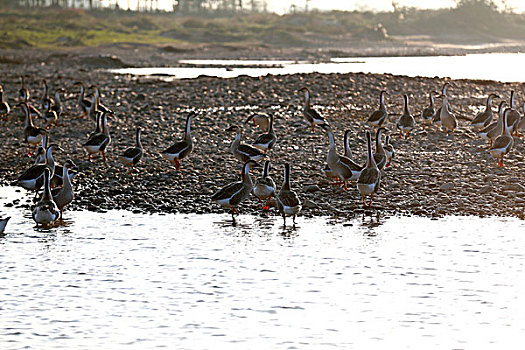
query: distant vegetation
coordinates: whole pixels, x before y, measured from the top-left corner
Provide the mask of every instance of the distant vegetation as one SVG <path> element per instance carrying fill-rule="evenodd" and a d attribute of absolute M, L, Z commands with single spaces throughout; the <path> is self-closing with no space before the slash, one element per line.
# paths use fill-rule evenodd
<path fill-rule="evenodd" d="M 43 3 L 43 0 L 12 1 L 12 6 L 7 6 L 5 1 L 0 8 L 0 49 L 12 49 L 32 47 L 47 48 L 92 46 L 121 43 L 137 43 L 174 46 L 185 43 L 255 45 L 308 47 L 322 46 L 328 43 L 373 40 L 390 40 L 394 36 L 427 36 L 433 40 L 459 43 L 500 42 L 506 39 L 525 40 L 525 16 L 512 13 L 495 7 L 492 2 L 483 0 L 459 0 L 456 8 L 439 10 L 419 10 L 412 8 L 396 7 L 394 12 L 373 13 L 369 12 L 319 12 L 315 11 L 292 13 L 283 16 L 262 12 L 249 12 L 225 16 L 224 12 L 180 15 L 172 12 L 139 12 L 109 9 L 82 9 L 65 7 L 60 5 L 72 4 L 73 0 L 53 0 L 55 6 L 38 7 L 18 5 Z"/>

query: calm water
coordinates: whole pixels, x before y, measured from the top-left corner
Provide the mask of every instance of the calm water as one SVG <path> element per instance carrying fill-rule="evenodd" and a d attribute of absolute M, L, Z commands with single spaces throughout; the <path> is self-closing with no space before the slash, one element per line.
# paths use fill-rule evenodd
<path fill-rule="evenodd" d="M 299 218 L 297 229 L 283 228 L 280 218 L 240 216 L 237 227 L 232 227 L 228 215 L 143 215 L 117 211 L 101 214 L 89 212 L 67 212 L 68 226 L 47 230 L 34 229 L 32 221 L 16 208 L 3 208 L 2 216 L 9 213 L 13 218 L 0 242 L 0 349 L 74 349 L 115 348 L 138 349 L 164 348 L 179 349 L 322 349 L 326 348 L 453 349 L 520 349 L 525 341 L 525 223 L 516 219 L 457 217 L 440 219 L 360 217 L 348 222 L 339 222 L 326 218 L 314 220 Z"/>
<path fill-rule="evenodd" d="M 449 77 L 455 79 L 471 79 L 494 80 L 504 82 L 525 82 L 525 70 L 519 68 L 525 64 L 525 53 L 510 53 L 500 54 L 492 53 L 490 54 L 473 54 L 462 56 L 429 56 L 407 57 L 384 57 L 334 58 L 330 62 L 318 63 L 286 61 L 253 61 L 231 60 L 181 60 L 179 63 L 201 65 L 213 65 L 217 67 L 210 68 L 193 68 L 189 67 L 177 68 L 137 68 L 117 69 L 112 71 L 121 74 L 146 75 L 166 75 L 165 79 L 195 78 L 202 75 L 230 78 L 242 75 L 255 76 L 320 72 L 318 73 L 348 73 L 352 72 L 375 73 L 388 73 L 398 75 L 434 77 Z M 261 65 L 257 68 L 241 67 L 245 65 Z"/>

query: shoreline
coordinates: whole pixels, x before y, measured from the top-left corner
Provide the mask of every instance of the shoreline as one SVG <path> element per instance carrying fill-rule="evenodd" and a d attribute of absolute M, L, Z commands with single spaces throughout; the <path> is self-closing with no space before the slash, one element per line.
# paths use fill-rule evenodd
<path fill-rule="evenodd" d="M 244 76 L 225 79 L 206 77 L 168 82 L 154 79 L 138 80 L 112 74 L 72 59 L 67 66 L 67 56 L 38 65 L 31 62 L 23 64 L 4 64 L 6 73 L 1 83 L 11 105 L 20 86 L 19 75 L 24 74 L 35 105 L 41 94 L 40 80 L 46 78 L 53 93 L 58 86 L 66 88 L 64 126 L 54 127 L 49 140 L 60 144 L 64 151 L 53 155 L 60 164 L 70 157 L 77 164 L 79 173 L 73 180 L 76 198 L 63 214 L 66 219 L 68 210 L 99 210 L 122 209 L 145 213 L 228 213 L 210 200 L 212 193 L 240 176 L 241 165 L 227 150 L 234 136 L 224 131 L 229 125 L 243 122 L 254 110 L 275 114 L 278 142 L 270 157 L 272 164 L 271 175 L 280 189 L 283 164 L 288 161 L 292 167 L 292 186 L 306 204 L 299 216 L 348 216 L 371 211 L 363 206 L 354 184 L 347 191 L 332 187 L 322 172 L 328 147 L 328 137 L 318 129 L 314 134 L 305 130 L 306 123 L 302 115 L 303 96 L 296 92 L 302 86 L 310 86 L 314 107 L 329 120 L 335 132 L 337 149 L 342 153 L 342 135 L 347 128 L 352 132 L 351 147 L 360 164 L 364 161 L 364 121 L 376 107 L 379 89 L 388 89 L 387 108 L 391 114 L 386 125 L 390 131 L 396 151 L 392 169 L 387 170 L 378 195 L 373 202 L 372 212 L 433 217 L 452 215 L 525 217 L 525 176 L 522 170 L 524 155 L 523 138 L 517 139 L 513 150 L 505 159 L 505 168 L 499 169 L 486 150 L 486 145 L 468 128 L 468 120 L 484 106 L 487 93 L 494 92 L 507 99 L 514 88 L 520 105 L 525 95 L 524 84 L 486 81 L 452 80 L 454 87 L 448 91 L 460 126 L 453 136 L 447 137 L 435 128 L 423 131 L 418 121 L 419 112 L 428 104 L 428 91 L 441 89 L 444 79 L 356 73 L 340 74 L 300 74 L 252 78 Z M 75 119 L 78 89 L 72 85 L 79 80 L 99 86 L 104 103 L 115 110 L 117 116 L 109 123 L 112 137 L 107 169 L 99 158 L 88 163 L 81 145 L 94 127 L 94 123 L 86 119 Z M 10 184 L 32 161 L 26 156 L 27 146 L 22 142 L 23 118 L 20 110 L 15 110 L 1 133 L 4 156 L 0 160 L 0 185 Z M 181 138 L 187 112 L 193 109 L 198 112 L 192 128 L 195 151 L 182 162 L 182 175 L 157 154 Z M 145 155 L 137 167 L 139 171 L 130 176 L 116 157 L 133 144 L 135 127 L 142 127 Z M 411 110 L 416 119 L 417 129 L 407 141 L 396 138 L 395 122 L 402 112 L 402 93 L 409 93 Z M 253 196 L 239 206 L 240 213 L 260 215 L 260 207 Z M 242 138 L 246 141 L 252 141 L 259 132 L 248 126 Z M 273 208 L 270 215 L 279 215 Z M 15 203 L 23 208 L 30 205 Z M 255 171 L 251 178 L 259 176 Z"/>

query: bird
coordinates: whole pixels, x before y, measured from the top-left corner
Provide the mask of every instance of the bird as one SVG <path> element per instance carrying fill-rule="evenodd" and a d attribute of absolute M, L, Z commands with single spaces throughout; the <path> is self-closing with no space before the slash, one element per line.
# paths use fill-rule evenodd
<path fill-rule="evenodd" d="M 525 102 L 523 106 L 523 111 L 524 115 L 522 116 L 521 117 L 519 122 L 516 128 L 516 133 L 519 133 L 520 130 L 525 130 Z"/>
<path fill-rule="evenodd" d="M 248 122 L 253 121 L 254 125 L 258 126 L 263 133 L 264 133 L 268 132 L 270 125 L 270 117 L 266 114 L 260 113 L 256 113 L 258 114 L 253 114 L 246 119 L 245 124 L 250 123 Z"/>
<path fill-rule="evenodd" d="M 434 116 L 433 122 L 439 126 L 441 125 L 441 118 L 440 120 L 441 111 L 442 107 L 439 107 L 436 112 Z M 443 84 L 441 95 L 444 95 L 448 97 L 447 93 L 449 85 L 450 86 L 452 85 L 448 82 L 447 82 Z M 447 110 L 448 108 L 449 112 L 453 112 L 452 111 L 450 104 L 451 103 L 447 103 Z"/>
<path fill-rule="evenodd" d="M 270 161 L 266 160 L 264 164 L 262 173 L 261 177 L 257 178 L 253 188 L 253 192 L 258 199 L 262 201 L 266 200 L 265 205 L 261 208 L 264 210 L 269 210 L 269 204 L 271 199 L 275 194 L 276 187 L 273 179 L 269 176 L 270 166 Z"/>
<path fill-rule="evenodd" d="M 492 156 L 496 158 L 499 168 L 503 167 L 503 157 L 512 149 L 514 142 L 513 138 L 511 134 L 510 128 L 507 124 L 507 119 L 511 109 L 507 108 L 504 112 L 503 117 L 503 127 L 501 135 L 496 138 L 493 145 L 489 150 L 489 152 Z"/>
<path fill-rule="evenodd" d="M 97 101 L 97 106 L 96 111 L 104 112 L 108 113 L 113 112 L 113 111 L 103 104 L 101 102 L 100 96 L 100 92 L 98 87 L 94 85 L 90 86 L 90 89 L 94 89 L 94 95 Z"/>
<path fill-rule="evenodd" d="M 369 117 L 367 121 L 368 124 L 374 128 L 380 128 L 387 118 L 388 117 L 388 113 L 385 106 L 385 102 L 384 100 L 387 93 L 387 92 L 383 90 L 383 91 L 380 92 L 379 107 L 379 108 L 372 113 Z"/>
<path fill-rule="evenodd" d="M 183 138 L 181 141 L 179 141 L 162 152 L 161 151 L 161 156 L 171 162 L 175 163 L 176 169 L 180 171 L 180 161 L 186 157 L 192 152 L 193 148 L 193 141 L 191 135 L 191 123 L 192 119 L 196 116 L 195 112 L 190 112 L 187 117 L 186 120 L 185 130 Z"/>
<path fill-rule="evenodd" d="M 88 160 L 91 160 L 91 156 L 101 153 L 103 157 L 104 162 L 106 162 L 105 150 L 111 141 L 111 137 L 107 123 L 107 113 L 103 113 L 101 117 L 102 132 L 92 135 L 83 145 L 84 149 L 88 152 Z"/>
<path fill-rule="evenodd" d="M 349 137 L 351 132 L 350 130 L 346 130 L 344 136 L 344 156 L 348 158 L 353 162 L 354 162 L 353 155 L 350 146 L 349 141 Z M 324 168 L 323 171 L 328 178 L 332 179 L 337 181 L 332 185 L 341 185 L 338 175 L 333 172 L 330 168 L 328 164 L 326 163 Z"/>
<path fill-rule="evenodd" d="M 389 168 L 391 164 L 391 162 L 395 154 L 395 149 L 393 145 L 391 144 L 390 143 L 390 137 L 388 134 L 385 139 L 385 144 L 383 147 L 386 155 L 386 159 L 387 161 L 385 165 L 385 168 Z"/>
<path fill-rule="evenodd" d="M 492 104 L 492 99 L 495 98 L 499 98 L 498 94 L 490 93 L 487 98 L 486 105 L 486 107 L 484 111 L 478 113 L 471 123 L 471 126 L 478 130 L 480 130 L 485 127 L 489 125 L 492 121 L 493 117 Z"/>
<path fill-rule="evenodd" d="M 498 120 L 490 124 L 486 127 L 479 131 L 478 134 L 481 138 L 489 141 L 491 148 L 494 140 L 502 133 L 503 127 L 503 121 L 505 108 L 508 104 L 504 101 L 501 101 L 498 108 Z"/>
<path fill-rule="evenodd" d="M 424 109 L 421 113 L 422 124 L 423 126 L 424 127 L 432 124 L 434 118 L 436 113 L 435 106 L 434 95 L 438 95 L 439 93 L 435 91 L 431 91 L 429 94 L 429 106 Z"/>
<path fill-rule="evenodd" d="M 63 186 L 52 191 L 52 197 L 58 208 L 60 213 L 60 219 L 62 219 L 63 208 L 73 201 L 74 197 L 74 193 L 73 188 L 71 182 L 71 177 L 69 171 L 70 168 L 75 167 L 75 165 L 72 160 L 68 159 L 62 167 Z"/>
<path fill-rule="evenodd" d="M 53 200 L 50 189 L 49 185 L 50 177 L 50 170 L 46 167 L 43 174 L 44 182 L 44 192 L 42 197 L 38 203 L 37 203 L 32 211 L 32 217 L 37 225 L 48 226 L 50 225 L 58 219 L 60 215 L 59 210 L 56 204 Z"/>
<path fill-rule="evenodd" d="M 25 170 L 12 185 L 17 185 L 22 187 L 27 190 L 38 191 L 42 187 L 43 183 L 43 177 L 44 171 L 47 167 L 50 171 L 50 176 L 53 177 L 55 169 L 55 163 L 53 158 L 52 153 L 54 149 L 62 149 L 56 144 L 52 144 L 45 150 L 45 156 L 44 163 L 36 164 Z"/>
<path fill-rule="evenodd" d="M 41 104 L 42 110 L 46 110 L 51 107 L 51 101 L 49 98 L 47 81 L 44 78 L 42 81 L 43 87 L 43 91 L 42 95 Z"/>
<path fill-rule="evenodd" d="M 510 106 L 510 110 L 507 117 L 507 125 L 511 134 L 516 136 L 517 127 L 520 121 L 521 117 L 521 116 L 518 111 L 517 108 L 515 101 L 515 91 L 513 90 L 511 91 Z"/>
<path fill-rule="evenodd" d="M 273 127 L 274 119 L 273 115 L 269 115 L 270 120 L 269 127 L 267 133 L 262 134 L 258 136 L 252 144 L 252 146 L 257 148 L 261 150 L 262 152 L 267 153 L 267 151 L 271 150 L 275 144 L 276 142 L 276 135 Z"/>
<path fill-rule="evenodd" d="M 29 112 L 32 118 L 37 118 L 41 116 L 41 114 L 39 110 L 35 107 L 29 103 L 30 94 L 28 89 L 25 86 L 24 79 L 23 75 L 21 78 L 22 82 L 22 86 L 20 90 L 19 91 L 19 102 L 22 103 L 27 103 L 28 109 Z"/>
<path fill-rule="evenodd" d="M 305 100 L 303 110 L 303 114 L 308 123 L 310 124 L 313 132 L 315 131 L 315 125 L 328 125 L 328 123 L 323 116 L 319 114 L 316 110 L 311 107 L 310 100 L 310 90 L 306 87 L 302 87 L 298 92 L 304 92 L 305 96 Z"/>
<path fill-rule="evenodd" d="M 253 168 L 259 167 L 258 163 L 253 160 L 249 160 L 244 163 L 241 174 L 241 181 L 231 183 L 222 188 L 212 195 L 211 199 L 221 205 L 232 209 L 232 217 L 234 220 L 234 214 L 238 214 L 236 207 L 243 201 L 248 198 L 253 189 L 254 184 L 253 183 L 249 171 Z"/>
<path fill-rule="evenodd" d="M 448 99 L 446 94 L 442 94 L 440 97 L 444 98 L 443 99 L 442 107 L 440 111 L 440 119 L 441 127 L 447 134 L 452 133 L 457 126 L 457 121 L 455 115 L 449 110 L 448 105 Z M 447 108 L 442 108 L 445 107 Z"/>
<path fill-rule="evenodd" d="M 386 128 L 382 127 L 378 129 L 376 133 L 376 137 L 375 141 L 376 147 L 374 154 L 373 153 L 374 160 L 379 170 L 381 170 L 386 166 L 387 160 L 387 156 L 382 144 L 381 136 L 382 132 L 387 130 Z"/>
<path fill-rule="evenodd" d="M 30 95 L 29 91 L 25 85 L 24 76 L 21 76 L 21 83 L 22 85 L 18 92 L 19 92 L 19 97 L 18 95 L 19 102 L 27 102 L 29 99 Z"/>
<path fill-rule="evenodd" d="M 43 118 L 46 123 L 46 127 L 44 128 L 48 129 L 57 124 L 57 113 L 52 109 L 52 105 L 50 104 L 46 104 L 47 108 L 42 115 Z"/>
<path fill-rule="evenodd" d="M 0 234 L 3 234 L 5 230 L 7 224 L 11 217 L 7 217 L 3 219 L 0 219 Z"/>
<path fill-rule="evenodd" d="M 293 223 L 295 226 L 295 218 L 302 208 L 300 200 L 295 191 L 291 190 L 290 183 L 290 166 L 287 162 L 284 167 L 284 177 L 282 185 L 280 190 L 276 198 L 277 206 L 280 213 L 283 217 L 284 225 L 286 225 L 286 216 L 293 216 Z"/>
<path fill-rule="evenodd" d="M 241 129 L 238 125 L 234 125 L 229 127 L 226 131 L 235 131 L 236 135 L 235 139 L 231 142 L 230 149 L 231 153 L 239 160 L 244 163 L 251 159 L 252 160 L 257 161 L 263 159 L 266 155 L 260 150 L 250 145 L 244 144 L 241 143 Z"/>
<path fill-rule="evenodd" d="M 327 154 L 326 161 L 330 169 L 334 175 L 336 175 L 340 182 L 343 186 L 345 190 L 348 190 L 346 182 L 356 180 L 359 176 L 360 172 L 362 168 L 347 157 L 339 155 L 336 150 L 335 143 L 335 139 L 331 128 L 327 126 L 323 126 L 327 132 L 329 139 L 329 149 Z"/>
<path fill-rule="evenodd" d="M 0 84 L 0 117 L 4 119 L 6 121 L 8 120 L 8 116 L 10 112 L 11 111 L 10 106 L 6 100 L 5 102 L 4 96 L 4 92 L 2 87 Z"/>
<path fill-rule="evenodd" d="M 133 170 L 135 165 L 139 162 L 143 155 L 143 148 L 140 137 L 141 137 L 141 132 L 140 128 L 136 128 L 136 146 L 126 149 L 122 155 L 118 157 L 122 163 L 127 166 L 130 166 L 131 168 L 127 175 L 131 174 Z"/>
<path fill-rule="evenodd" d="M 58 119 L 60 119 L 61 116 L 63 111 L 63 107 L 62 102 L 60 97 L 60 93 L 64 93 L 66 91 L 62 88 L 60 88 L 56 90 L 55 93 L 53 100 L 53 104 L 52 104 L 51 108 L 56 114 Z"/>
<path fill-rule="evenodd" d="M 367 145 L 367 162 L 365 167 L 362 171 L 358 179 L 357 184 L 357 188 L 361 195 L 362 195 L 363 203 L 366 207 L 365 196 L 370 195 L 370 201 L 368 206 L 371 206 L 374 194 L 379 190 L 381 177 L 381 173 L 376 164 L 372 153 L 371 136 L 370 132 L 367 129 L 366 133 Z"/>
<path fill-rule="evenodd" d="M 408 100 L 408 96 L 409 95 L 405 94 L 403 95 L 404 101 L 404 111 L 403 113 L 397 122 L 396 126 L 399 131 L 400 131 L 399 135 L 400 139 L 404 133 L 404 138 L 407 139 L 411 131 L 414 129 L 415 125 L 415 120 L 413 116 L 411 114 L 409 109 Z"/>
<path fill-rule="evenodd" d="M 27 102 L 23 102 L 16 105 L 21 106 L 24 111 L 25 115 L 24 139 L 28 144 L 28 156 L 32 155 L 35 150 L 37 145 L 41 143 L 44 135 L 48 132 L 44 129 L 36 127 L 33 123 L 32 117 Z M 33 150 L 31 150 L 31 146 L 33 146 Z"/>
<path fill-rule="evenodd" d="M 88 112 L 92 105 L 92 101 L 89 100 L 85 98 L 85 89 L 84 84 L 80 81 L 73 84 L 76 86 L 80 86 L 80 90 L 78 100 L 78 106 L 82 113 L 82 115 L 78 117 L 81 118 L 88 116 Z"/>

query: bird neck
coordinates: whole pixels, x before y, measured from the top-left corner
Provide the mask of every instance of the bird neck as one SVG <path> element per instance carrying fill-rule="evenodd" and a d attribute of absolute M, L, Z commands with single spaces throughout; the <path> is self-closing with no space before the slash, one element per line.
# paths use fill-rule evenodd
<path fill-rule="evenodd" d="M 143 147 L 141 141 L 141 133 L 140 129 L 137 129 L 136 136 L 136 144 L 138 148 L 142 149 Z"/>
<path fill-rule="evenodd" d="M 85 90 L 84 85 L 82 84 L 80 84 L 80 91 L 78 100 L 80 104 L 84 98 Z"/>
<path fill-rule="evenodd" d="M 305 90 L 305 99 L 304 108 L 306 109 L 310 109 L 310 94 L 308 90 Z"/>
<path fill-rule="evenodd" d="M 23 104 L 23 106 L 24 112 L 26 116 L 25 123 L 25 127 L 34 127 L 34 126 L 29 108 L 27 104 Z"/>
<path fill-rule="evenodd" d="M 61 106 L 61 102 L 60 98 L 59 91 L 56 91 L 55 94 L 55 105 L 56 103 L 57 107 L 60 107 Z"/>
<path fill-rule="evenodd" d="M 404 98 L 404 114 L 406 115 L 410 115 L 409 107 L 408 102 L 408 96 L 405 95 Z"/>
<path fill-rule="evenodd" d="M 347 132 L 345 132 L 344 141 L 344 148 L 345 150 L 344 155 L 350 159 L 353 160 L 353 156 L 349 142 L 349 133 Z"/>
<path fill-rule="evenodd" d="M 492 106 L 492 103 L 493 95 L 489 95 L 486 102 L 486 111 L 490 111 Z"/>
<path fill-rule="evenodd" d="M 6 102 L 4 100 L 4 98 L 3 92 L 1 89 L 0 92 L 0 103 Z"/>
<path fill-rule="evenodd" d="M 376 167 L 376 165 L 372 152 L 371 138 L 370 134 L 367 134 L 367 168 L 374 167 Z"/>
<path fill-rule="evenodd" d="M 45 158 L 46 156 L 46 163 L 50 169 L 52 174 L 54 173 L 55 166 L 55 162 L 53 157 L 52 154 L 53 148 L 52 146 L 47 148 Z"/>
<path fill-rule="evenodd" d="M 270 163 L 269 161 L 266 161 L 264 165 L 262 176 L 264 178 L 268 177 L 269 173 Z"/>
<path fill-rule="evenodd" d="M 380 110 L 384 110 L 386 109 L 385 104 L 384 96 L 385 96 L 384 92 L 381 92 L 380 97 L 380 104 L 379 108 Z"/>
<path fill-rule="evenodd" d="M 383 130 L 379 129 L 376 134 L 376 152 L 379 153 L 384 151 L 383 148 L 381 141 L 381 135 L 382 131 Z"/>
<path fill-rule="evenodd" d="M 52 200 L 52 196 L 50 188 L 50 173 L 47 171 L 45 171 L 44 176 L 44 191 L 42 199 L 42 201 L 48 201 Z"/>
<path fill-rule="evenodd" d="M 514 97 L 515 93 L 513 89 L 511 92 L 510 103 L 510 108 L 514 109 L 515 107 L 515 101 Z"/>
<path fill-rule="evenodd" d="M 429 96 L 430 103 L 430 107 L 432 107 L 433 108 L 435 104 L 434 98 L 434 94 L 431 92 Z"/>
<path fill-rule="evenodd" d="M 109 129 L 107 123 L 107 116 L 104 114 L 102 117 L 102 132 L 109 137 Z"/>
<path fill-rule="evenodd" d="M 284 190 L 289 191 L 290 189 L 290 172 L 288 164 L 285 167 L 283 183 L 282 185 L 282 189 L 280 190 Z"/>
<path fill-rule="evenodd" d="M 45 99 L 48 98 L 48 88 L 47 83 L 44 79 L 43 84 L 43 98 L 41 99 Z"/>
<path fill-rule="evenodd" d="M 191 121 L 192 117 L 191 115 L 187 117 L 185 131 L 185 139 L 187 140 L 191 140 Z"/>
<path fill-rule="evenodd" d="M 66 164 L 63 167 L 63 172 L 62 176 L 63 180 L 63 187 L 66 189 L 71 189 L 72 187 L 69 177 L 69 172 Z"/>
<path fill-rule="evenodd" d="M 503 129 L 502 130 L 502 135 L 504 135 L 511 136 L 510 131 L 507 124 L 507 117 L 510 110 L 511 109 L 506 109 L 503 115 L 502 124 Z"/>
<path fill-rule="evenodd" d="M 251 185 L 253 184 L 249 173 L 251 165 L 249 163 L 245 163 L 247 164 L 244 164 L 243 169 L 241 175 L 243 183 Z"/>

